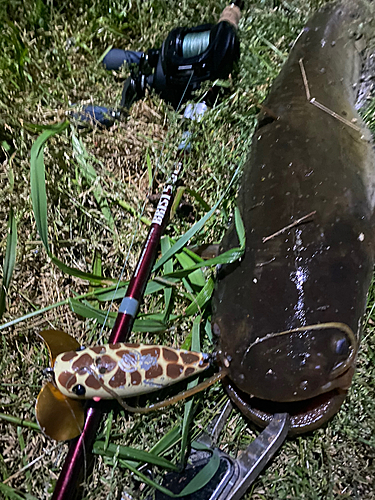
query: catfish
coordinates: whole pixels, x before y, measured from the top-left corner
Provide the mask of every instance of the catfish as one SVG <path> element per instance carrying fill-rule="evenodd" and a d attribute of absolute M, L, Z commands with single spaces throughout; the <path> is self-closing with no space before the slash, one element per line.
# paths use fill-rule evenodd
<path fill-rule="evenodd" d="M 368 54 L 370 35 L 374 35 L 373 14 L 368 3 L 356 0 L 324 5 L 308 22 L 295 43 L 262 108 L 252 142 L 251 153 L 245 165 L 237 202 L 246 232 L 246 250 L 240 261 L 223 266 L 219 271 L 213 300 L 213 331 L 217 339 L 217 350 L 220 361 L 229 371 L 225 386 L 231 398 L 244 414 L 261 426 L 268 424 L 275 413 L 289 413 L 291 420 L 290 435 L 298 434 L 318 428 L 339 410 L 351 384 L 358 350 L 367 295 L 373 272 L 374 248 L 375 158 L 371 135 L 356 110 L 356 102 L 364 59 Z M 232 226 L 222 241 L 220 253 L 238 245 L 236 231 Z"/>

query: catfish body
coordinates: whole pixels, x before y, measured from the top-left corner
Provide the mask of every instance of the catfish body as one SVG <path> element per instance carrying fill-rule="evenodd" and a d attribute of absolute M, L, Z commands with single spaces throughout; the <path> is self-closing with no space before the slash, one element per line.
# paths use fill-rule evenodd
<path fill-rule="evenodd" d="M 349 1 L 326 6 L 313 16 L 297 40 L 285 65 L 272 87 L 260 117 L 258 128 L 253 138 L 251 155 L 245 164 L 238 202 L 246 232 L 246 251 L 240 262 L 223 267 L 219 273 L 213 301 L 213 331 L 218 337 L 218 352 L 223 364 L 230 367 L 227 388 L 232 398 L 245 414 L 261 425 L 268 423 L 273 413 L 286 411 L 291 414 L 292 433 L 300 433 L 317 427 L 330 418 L 340 407 L 351 382 L 363 315 L 374 262 L 374 248 L 375 156 L 369 132 L 354 108 L 362 63 L 359 42 L 366 41 L 362 22 L 373 18 L 363 3 Z M 235 230 L 231 227 L 222 244 L 222 251 L 238 245 Z M 310 102 L 311 98 L 345 119 L 340 120 Z M 308 326 L 328 323 L 332 325 L 312 328 Z"/>

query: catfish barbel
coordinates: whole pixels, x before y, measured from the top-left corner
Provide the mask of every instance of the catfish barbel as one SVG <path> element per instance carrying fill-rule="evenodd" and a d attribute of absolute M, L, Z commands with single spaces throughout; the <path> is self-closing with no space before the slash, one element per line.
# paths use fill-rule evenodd
<path fill-rule="evenodd" d="M 317 428 L 338 411 L 345 397 L 353 376 L 367 294 L 373 271 L 374 248 L 375 157 L 370 134 L 355 108 L 363 61 L 368 40 L 366 36 L 373 18 L 369 5 L 361 2 L 347 1 L 325 6 L 312 17 L 297 40 L 263 107 L 252 143 L 251 155 L 245 165 L 238 202 L 246 232 L 246 251 L 240 262 L 224 266 L 219 273 L 214 298 L 213 330 L 218 339 L 218 350 L 222 364 L 229 369 L 226 385 L 231 398 L 250 419 L 263 426 L 270 421 L 274 413 L 288 412 L 291 417 L 291 435 Z M 221 252 L 238 245 L 236 231 L 232 227 L 223 239 Z"/>

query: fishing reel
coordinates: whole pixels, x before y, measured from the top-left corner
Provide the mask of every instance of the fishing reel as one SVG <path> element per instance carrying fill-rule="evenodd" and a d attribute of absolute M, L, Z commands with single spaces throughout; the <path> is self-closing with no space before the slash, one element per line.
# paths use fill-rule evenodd
<path fill-rule="evenodd" d="M 239 42 L 237 34 L 238 23 L 243 2 L 237 0 L 225 8 L 217 24 L 206 24 L 191 28 L 176 28 L 171 31 L 163 43 L 161 49 L 151 49 L 144 53 L 139 53 L 114 49 L 108 52 L 103 61 L 104 66 L 108 69 L 118 69 L 125 63 L 132 62 L 131 74 L 124 84 L 121 103 L 121 108 L 129 109 L 135 101 L 144 97 L 147 90 L 154 90 L 164 100 L 169 103 L 176 109 L 180 103 L 189 99 L 194 91 L 198 89 L 203 81 L 228 78 L 240 56 Z"/>

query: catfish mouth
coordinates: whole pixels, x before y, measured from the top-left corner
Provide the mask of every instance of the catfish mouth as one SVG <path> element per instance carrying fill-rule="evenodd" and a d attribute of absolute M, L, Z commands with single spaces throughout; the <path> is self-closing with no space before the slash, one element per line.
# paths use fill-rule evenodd
<path fill-rule="evenodd" d="M 304 398 L 294 392 L 295 397 L 281 401 L 276 400 L 277 392 L 272 391 L 272 396 L 276 396 L 273 400 L 256 397 L 242 391 L 227 377 L 222 381 L 233 402 L 240 408 L 241 412 L 257 424 L 263 427 L 268 424 L 276 413 L 288 413 L 290 417 L 290 436 L 296 435 L 311 431 L 319 427 L 329 420 L 340 408 L 345 398 L 353 377 L 356 357 L 358 350 L 358 341 L 350 327 L 343 323 L 332 322 L 306 326 L 274 334 L 270 334 L 256 341 L 248 349 L 247 353 L 256 345 L 276 339 L 285 337 L 291 334 L 309 331 L 320 331 L 336 329 L 345 334 L 347 340 L 348 350 L 346 357 L 337 363 L 331 370 L 326 383 L 312 391 L 311 397 Z M 295 388 L 294 381 L 289 379 L 288 389 L 289 393 Z M 268 392 L 263 392 L 265 396 Z"/>
<path fill-rule="evenodd" d="M 247 394 L 240 390 L 226 377 L 223 381 L 224 386 L 229 396 L 232 400 L 245 416 L 261 427 L 267 426 L 271 421 L 276 413 L 288 413 L 290 417 L 290 425 L 289 436 L 293 436 L 314 430 L 322 425 L 335 415 L 340 408 L 347 394 L 347 389 L 337 388 L 314 397 L 304 400 L 289 402 L 280 402 L 260 399 Z M 354 368 L 350 368 L 347 375 L 351 378 L 354 372 Z"/>

